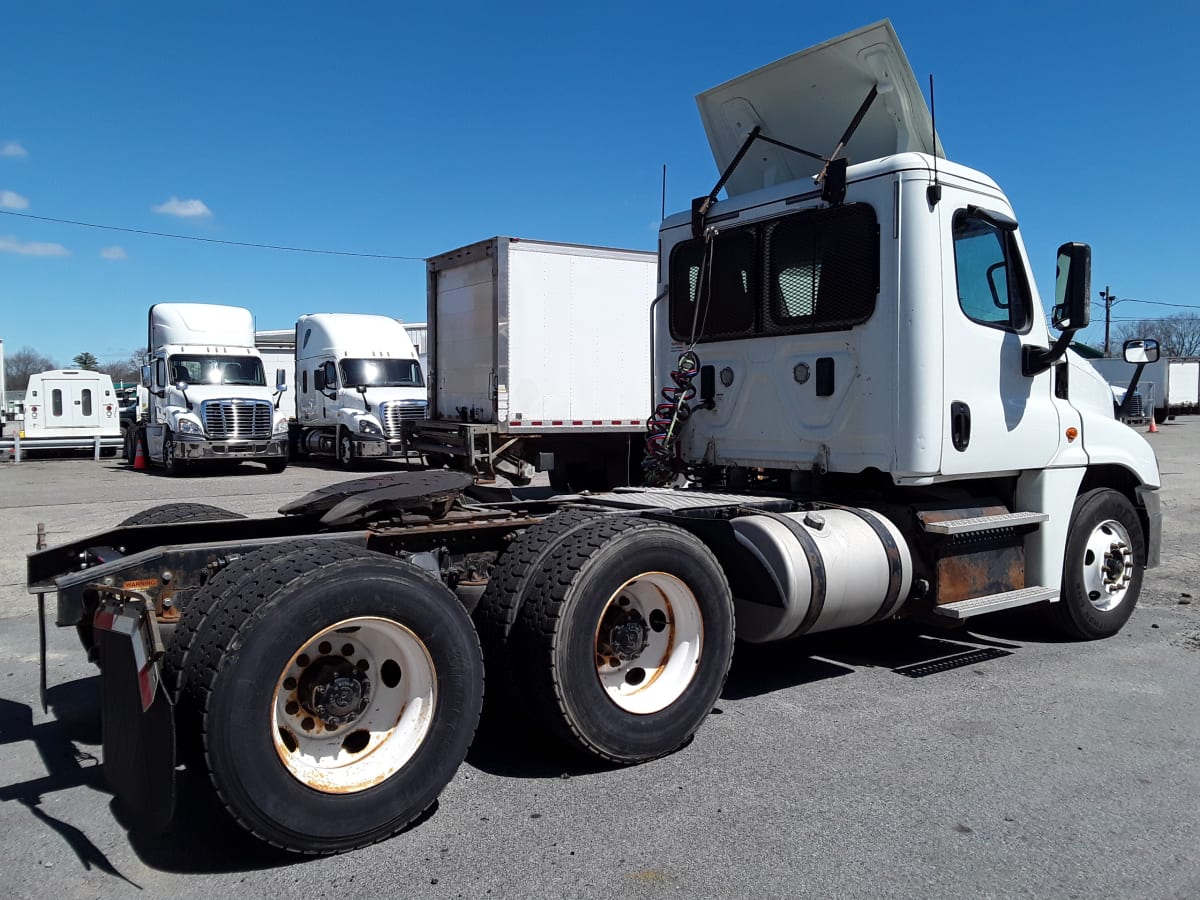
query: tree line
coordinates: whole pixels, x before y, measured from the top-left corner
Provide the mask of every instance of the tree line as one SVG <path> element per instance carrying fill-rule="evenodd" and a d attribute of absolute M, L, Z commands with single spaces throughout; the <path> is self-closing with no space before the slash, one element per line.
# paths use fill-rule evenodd
<path fill-rule="evenodd" d="M 1158 340 L 1161 357 L 1191 357 L 1200 356 L 1200 318 L 1194 314 L 1179 314 L 1173 316 L 1157 319 L 1145 319 L 1121 323 L 1114 331 L 1117 339 L 1113 343 L 1113 355 L 1120 355 L 1122 345 L 1125 340 L 1133 338 L 1152 338 Z"/>
<path fill-rule="evenodd" d="M 85 369 L 101 372 L 110 376 L 114 382 L 135 383 L 140 381 L 141 367 L 147 351 L 143 349 L 135 352 L 126 359 L 115 362 L 101 364 L 91 352 L 82 352 L 73 357 L 68 366 L 62 366 L 50 356 L 43 354 L 28 345 L 6 356 L 4 360 L 6 387 L 9 391 L 25 391 L 30 376 L 42 372 L 65 368 Z"/>

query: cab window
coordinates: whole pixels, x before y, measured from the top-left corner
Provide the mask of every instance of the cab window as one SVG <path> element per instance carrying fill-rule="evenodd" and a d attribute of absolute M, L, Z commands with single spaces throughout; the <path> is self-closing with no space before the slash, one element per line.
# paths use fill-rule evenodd
<path fill-rule="evenodd" d="M 1030 321 L 1030 294 L 1017 246 L 1014 233 L 967 211 L 958 211 L 953 219 L 953 236 L 957 292 L 960 308 L 968 318 L 983 325 L 1018 332 L 1027 331 Z"/>

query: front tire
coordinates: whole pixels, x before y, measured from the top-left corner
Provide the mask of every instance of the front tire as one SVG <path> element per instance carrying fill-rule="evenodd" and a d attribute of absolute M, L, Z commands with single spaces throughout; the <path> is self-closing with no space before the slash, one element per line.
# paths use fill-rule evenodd
<path fill-rule="evenodd" d="M 1119 632 L 1131 615 L 1136 604 L 1144 574 L 1145 546 L 1142 528 L 1135 508 L 1125 496 L 1112 489 L 1097 489 L 1082 495 L 1075 503 L 1064 559 L 1064 568 L 1060 600 L 1053 607 L 1060 630 L 1073 639 L 1090 640 L 1108 637 Z"/>
<path fill-rule="evenodd" d="M 358 462 L 350 432 L 347 429 L 343 428 L 338 431 L 337 456 L 337 461 L 340 466 L 348 471 L 357 468 Z"/>
<path fill-rule="evenodd" d="M 279 474 L 286 470 L 289 461 L 287 457 L 268 459 L 265 463 L 267 472 L 271 474 Z"/>
<path fill-rule="evenodd" d="M 172 477 L 177 477 L 183 475 L 185 470 L 185 463 L 176 457 L 173 435 L 169 429 L 164 428 L 162 455 L 162 463 L 165 474 Z"/>
<path fill-rule="evenodd" d="M 509 655 L 547 729 L 567 745 L 612 762 L 627 764 L 659 757 L 685 744 L 704 721 L 720 694 L 731 663 L 733 644 L 733 608 L 730 587 L 714 555 L 695 536 L 673 525 L 620 515 L 579 529 L 557 544 L 536 578 L 509 641 Z"/>
<path fill-rule="evenodd" d="M 268 842 L 298 853 L 334 853 L 376 842 L 403 828 L 431 805 L 463 761 L 476 727 L 482 702 L 483 668 L 478 642 L 465 611 L 448 589 L 427 573 L 394 559 L 369 554 L 325 564 L 295 576 L 284 561 L 265 566 L 221 607 L 210 610 L 204 637 L 194 648 L 196 681 L 187 686 L 200 702 L 205 753 L 212 782 L 229 812 L 248 830 Z"/>

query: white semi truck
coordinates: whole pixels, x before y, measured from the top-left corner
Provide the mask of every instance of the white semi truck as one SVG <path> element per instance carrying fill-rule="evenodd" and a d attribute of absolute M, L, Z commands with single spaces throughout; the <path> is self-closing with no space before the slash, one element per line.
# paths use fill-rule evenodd
<path fill-rule="evenodd" d="M 466 473 L 408 472 L 338 484 L 283 506 L 280 516 L 246 520 L 215 508 L 150 509 L 113 530 L 29 556 L 28 589 L 57 593 L 57 624 L 74 627 L 102 665 L 106 770 L 131 820 L 149 828 L 172 815 L 175 748 L 206 771 L 227 810 L 251 833 L 297 852 L 331 852 L 369 843 L 401 829 L 430 805 L 467 753 L 481 708 L 485 668 L 490 702 L 501 716 L 522 716 L 572 750 L 618 765 L 650 760 L 683 746 L 712 711 L 735 647 L 901 617 L 950 625 L 997 610 L 1036 604 L 1066 637 L 1093 640 L 1118 633 L 1134 609 L 1146 569 L 1157 564 L 1161 531 L 1157 460 L 1143 437 L 1115 421 L 1108 385 L 1066 346 L 1089 318 L 1089 250 L 1079 243 L 1060 247 L 1050 336 L 1013 207 L 990 177 L 942 158 L 925 104 L 889 22 L 877 23 L 701 94 L 698 101 L 729 198 L 711 192 L 663 223 L 654 325 L 655 385 L 663 399 L 652 420 L 650 477 L 669 485 L 536 499 L 531 491 L 479 488 Z M 577 351 L 603 362 L 602 347 Z M 643 325 L 628 318 L 631 342 Z"/>
<path fill-rule="evenodd" d="M 429 417 L 412 425 L 412 446 L 432 461 L 486 477 L 502 474 L 515 483 L 527 483 L 536 470 L 548 470 L 552 485 L 560 489 L 604 488 L 640 480 L 644 426 L 650 401 L 650 355 L 649 312 L 655 293 L 657 260 L 653 253 L 501 237 L 495 237 L 428 259 Z"/>
<path fill-rule="evenodd" d="M 142 373 L 143 385 L 148 391 L 146 413 L 137 433 L 149 461 L 160 466 L 170 475 L 179 475 L 189 468 L 220 462 L 261 461 L 271 473 L 283 472 L 288 462 L 287 410 L 281 408 L 281 396 L 287 388 L 284 371 L 274 373 L 275 387 L 269 387 L 260 352 L 256 349 L 251 311 L 240 307 L 195 303 L 159 303 L 150 307 L 148 317 L 149 360 Z"/>
<path fill-rule="evenodd" d="M 424 376 L 415 349 L 403 326 L 394 318 L 378 315 L 324 313 L 301 316 L 295 326 L 295 418 L 290 428 L 291 446 L 298 459 L 311 455 L 333 456 L 344 468 L 353 468 L 361 459 L 400 458 L 408 456 L 403 433 L 404 424 L 425 418 L 427 400 Z"/>

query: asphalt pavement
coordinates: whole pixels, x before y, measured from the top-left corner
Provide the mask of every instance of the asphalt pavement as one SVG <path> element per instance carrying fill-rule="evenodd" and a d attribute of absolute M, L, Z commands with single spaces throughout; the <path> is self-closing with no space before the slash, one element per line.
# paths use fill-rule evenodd
<path fill-rule="evenodd" d="M 842 897 L 1113 897 L 1179 898 L 1200 896 L 1200 632 L 1198 418 L 1171 421 L 1151 436 L 1162 468 L 1165 533 L 1161 567 L 1148 572 L 1141 603 L 1121 635 L 1096 643 L 1062 643 L 1026 610 L 983 617 L 954 632 L 890 624 L 764 647 L 739 647 L 722 699 L 692 743 L 667 758 L 631 768 L 586 767 L 503 727 L 478 738 L 470 756 L 429 814 L 402 834 L 373 847 L 330 858 L 300 859 L 268 850 L 229 822 L 198 778 L 183 776 L 180 817 L 167 835 L 148 835 L 124 818 L 105 785 L 99 761 L 98 681 L 70 629 L 49 631 L 50 711 L 38 703 L 37 618 L 24 585 L 24 561 L 42 521 L 53 544 L 96 531 L 154 503 L 185 500 L 213 503 L 247 515 L 265 514 L 307 490 L 346 477 L 339 472 L 299 465 L 273 476 L 246 464 L 236 474 L 178 479 L 131 471 L 117 461 L 60 459 L 0 465 L 0 872 L 6 896 L 37 898 L 207 897 Z M 974 652 L 970 665 L 914 667 Z"/>

